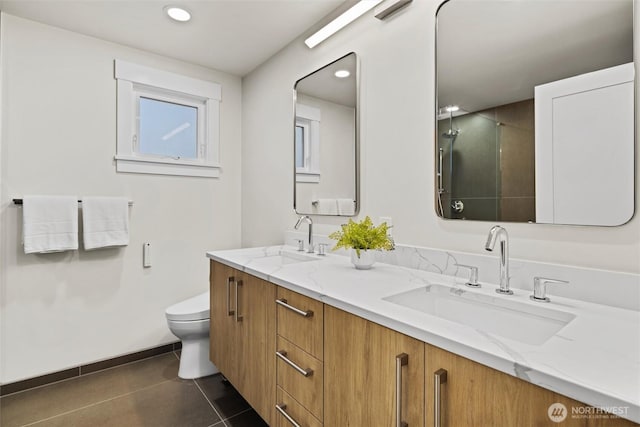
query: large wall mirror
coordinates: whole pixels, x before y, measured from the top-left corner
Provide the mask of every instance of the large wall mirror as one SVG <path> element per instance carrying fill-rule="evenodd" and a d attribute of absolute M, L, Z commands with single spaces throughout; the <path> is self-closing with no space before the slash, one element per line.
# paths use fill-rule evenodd
<path fill-rule="evenodd" d="M 634 214 L 635 155 L 633 33 L 633 0 L 552 1 L 530 0 L 449 0 L 441 5 L 437 13 L 436 79 L 437 91 L 436 183 L 435 194 L 437 214 L 443 218 L 477 220 L 609 226 L 625 224 Z"/>
<path fill-rule="evenodd" d="M 346 216 L 355 216 L 359 211 L 358 144 L 358 61 L 355 53 L 350 53 L 296 81 L 294 88 L 294 209 L 299 214 Z"/>

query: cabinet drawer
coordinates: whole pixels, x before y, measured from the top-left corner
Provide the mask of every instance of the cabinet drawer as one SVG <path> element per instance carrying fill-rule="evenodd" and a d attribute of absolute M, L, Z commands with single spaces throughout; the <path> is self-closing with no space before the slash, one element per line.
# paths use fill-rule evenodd
<path fill-rule="evenodd" d="M 280 336 L 278 336 L 277 341 L 276 355 L 277 361 L 277 384 L 316 417 L 321 420 L 323 419 L 323 363 L 310 355 Z"/>
<path fill-rule="evenodd" d="M 322 427 L 323 424 L 287 393 L 279 387 L 277 389 L 277 404 L 280 409 L 276 408 L 276 427 L 291 427 L 295 425 L 286 418 L 281 411 L 285 412 L 295 423 L 302 427 Z"/>
<path fill-rule="evenodd" d="M 296 345 L 319 360 L 323 360 L 323 303 L 279 286 L 277 294 L 277 325 L 278 334 Z M 300 313 L 308 313 L 307 318 Z"/>

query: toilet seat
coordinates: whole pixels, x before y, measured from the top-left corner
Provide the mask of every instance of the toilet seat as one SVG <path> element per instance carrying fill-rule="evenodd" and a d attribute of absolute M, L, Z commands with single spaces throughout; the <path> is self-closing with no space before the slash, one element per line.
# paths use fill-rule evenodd
<path fill-rule="evenodd" d="M 175 304 L 167 308 L 165 312 L 167 320 L 182 321 L 187 321 L 204 320 L 210 318 L 210 307 L 209 292 L 204 293 Z"/>

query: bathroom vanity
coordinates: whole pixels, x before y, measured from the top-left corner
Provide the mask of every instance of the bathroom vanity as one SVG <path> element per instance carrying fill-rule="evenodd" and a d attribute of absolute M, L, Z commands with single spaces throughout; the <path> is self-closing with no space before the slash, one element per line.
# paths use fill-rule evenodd
<path fill-rule="evenodd" d="M 286 246 L 208 252 L 211 265 L 211 359 L 268 424 L 274 426 L 385 426 L 556 425 L 552 418 L 568 426 L 631 426 L 640 421 L 640 312 L 553 296 L 549 305 L 528 300 L 531 292 L 516 288 L 513 296 L 495 294 L 496 285 L 483 283 L 482 289 L 468 289 L 460 278 L 380 262 L 370 271 L 355 270 L 346 256 L 304 254 Z M 462 314 L 448 318 L 459 303 L 467 304 L 477 321 L 466 324 Z M 448 314 L 436 312 L 414 301 L 437 297 L 438 306 L 447 308 Z M 477 305 L 495 311 L 496 318 L 478 311 Z M 613 417 L 592 407 L 604 407 L 623 418 Z M 529 334 L 540 323 L 542 331 Z"/>

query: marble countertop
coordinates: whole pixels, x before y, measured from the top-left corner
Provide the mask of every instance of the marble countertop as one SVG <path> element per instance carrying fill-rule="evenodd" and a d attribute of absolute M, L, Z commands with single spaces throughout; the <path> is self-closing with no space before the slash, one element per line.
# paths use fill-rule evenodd
<path fill-rule="evenodd" d="M 371 270 L 355 270 L 348 257 L 330 254 L 326 256 L 306 255 L 318 259 L 310 262 L 283 263 L 277 255 L 283 252 L 296 254 L 295 249 L 287 246 L 266 247 L 207 252 L 209 258 L 328 304 L 482 364 L 596 407 L 606 408 L 620 416 L 640 423 L 640 312 L 555 296 L 543 307 L 575 315 L 573 320 L 540 345 L 529 344 L 485 332 L 435 315 L 431 315 L 384 300 L 388 296 L 434 284 L 442 284 L 458 288 L 462 291 L 510 300 L 537 307 L 541 304 L 529 300 L 530 291 L 514 289 L 514 296 L 501 296 L 495 293 L 496 285 L 484 283 L 481 289 L 469 289 L 460 278 L 378 262 Z"/>

